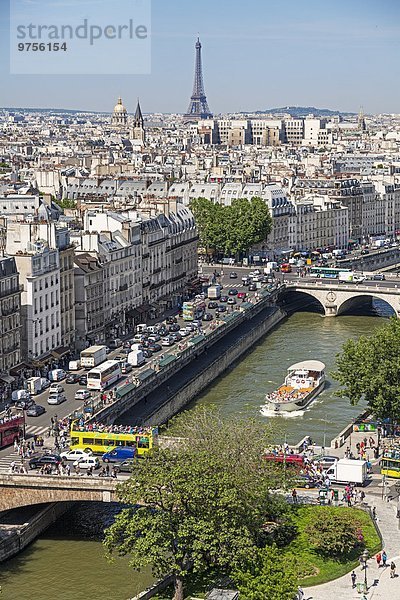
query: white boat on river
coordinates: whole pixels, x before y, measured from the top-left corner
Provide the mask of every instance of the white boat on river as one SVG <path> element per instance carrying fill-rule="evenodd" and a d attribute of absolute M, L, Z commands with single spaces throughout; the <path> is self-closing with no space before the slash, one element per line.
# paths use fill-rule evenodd
<path fill-rule="evenodd" d="M 308 360 L 294 364 L 288 368 L 288 373 L 283 384 L 275 391 L 266 395 L 266 403 L 263 408 L 277 412 L 282 412 L 300 410 L 305 409 L 323 389 L 325 384 L 325 364 L 316 360 Z"/>

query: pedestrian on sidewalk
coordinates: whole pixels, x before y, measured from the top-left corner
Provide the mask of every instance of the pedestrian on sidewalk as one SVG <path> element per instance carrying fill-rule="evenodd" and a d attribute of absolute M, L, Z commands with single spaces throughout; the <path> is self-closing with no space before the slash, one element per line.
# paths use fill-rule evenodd
<path fill-rule="evenodd" d="M 385 567 L 387 566 L 387 555 L 385 549 L 382 554 L 382 566 Z"/>
<path fill-rule="evenodd" d="M 376 557 L 377 567 L 380 568 L 381 564 L 382 556 L 380 552 L 376 555 Z"/>
<path fill-rule="evenodd" d="M 395 569 L 396 571 L 396 566 L 393 560 L 390 565 L 390 578 L 395 578 L 396 576 Z"/>
<path fill-rule="evenodd" d="M 375 505 L 372 510 L 372 517 L 375 521 L 377 518 L 376 509 Z"/>
<path fill-rule="evenodd" d="M 292 501 L 293 503 L 297 503 L 298 498 L 297 497 L 297 492 L 295 488 L 293 488 L 292 493 Z"/>
<path fill-rule="evenodd" d="M 354 589 L 356 586 L 356 580 L 357 576 L 354 570 L 353 571 L 351 574 L 352 588 Z"/>

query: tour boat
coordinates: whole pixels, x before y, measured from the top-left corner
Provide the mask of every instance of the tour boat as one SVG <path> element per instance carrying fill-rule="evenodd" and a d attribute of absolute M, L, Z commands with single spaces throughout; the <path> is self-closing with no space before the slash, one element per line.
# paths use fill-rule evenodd
<path fill-rule="evenodd" d="M 279 387 L 276 391 L 266 395 L 266 401 L 265 408 L 276 412 L 301 410 L 307 407 L 316 396 L 323 390 L 325 383 L 325 364 L 316 360 L 308 360 L 291 365 L 288 369 L 288 374 L 285 379 L 284 384 Z"/>

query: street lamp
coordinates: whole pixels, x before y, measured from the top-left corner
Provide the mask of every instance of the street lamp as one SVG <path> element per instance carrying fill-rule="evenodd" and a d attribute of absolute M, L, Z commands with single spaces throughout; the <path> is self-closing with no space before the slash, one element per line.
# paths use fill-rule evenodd
<path fill-rule="evenodd" d="M 368 549 L 365 549 L 360 558 L 364 569 L 364 593 L 368 593 L 367 574 L 367 562 L 369 558 L 369 553 Z"/>

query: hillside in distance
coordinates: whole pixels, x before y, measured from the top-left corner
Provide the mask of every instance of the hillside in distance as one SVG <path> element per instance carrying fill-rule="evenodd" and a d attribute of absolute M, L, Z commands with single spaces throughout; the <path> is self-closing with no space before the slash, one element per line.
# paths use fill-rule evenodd
<path fill-rule="evenodd" d="M 287 107 L 272 108 L 258 111 L 254 111 L 258 114 L 290 114 L 292 117 L 299 118 L 312 114 L 315 116 L 319 116 L 326 117 L 338 115 L 344 116 L 347 115 L 356 115 L 357 113 L 338 111 L 340 110 L 333 110 L 325 108 L 318 108 L 311 106 L 306 107 L 298 106 L 285 106 Z"/>

